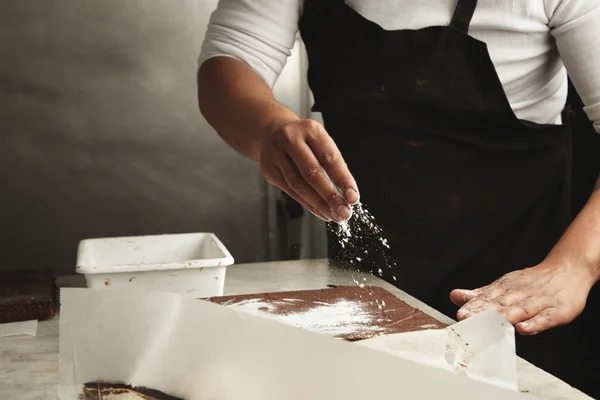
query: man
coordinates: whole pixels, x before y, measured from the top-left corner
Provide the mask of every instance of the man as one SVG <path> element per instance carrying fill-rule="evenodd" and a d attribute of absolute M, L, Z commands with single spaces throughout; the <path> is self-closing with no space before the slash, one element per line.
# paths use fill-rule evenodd
<path fill-rule="evenodd" d="M 222 0 L 211 18 L 201 57 L 198 77 L 200 110 L 228 144 L 242 154 L 259 161 L 266 179 L 325 221 L 343 221 L 351 216 L 351 204 L 364 200 L 389 239 L 396 264 L 385 278 L 448 315 L 454 313 L 447 295 L 459 308 L 457 316 L 461 320 L 491 307 L 502 313 L 522 336 L 518 345 L 520 355 L 593 394 L 594 386 L 586 386 L 594 376 L 596 348 L 578 348 L 578 344 L 595 345 L 595 333 L 574 319 L 582 312 L 591 289 L 600 277 L 600 190 L 594 192 L 575 220 L 571 214 L 571 133 L 560 121 L 567 94 L 567 70 L 598 132 L 600 122 L 600 0 L 346 0 Z M 283 67 L 299 28 L 309 56 L 309 83 L 315 98 L 314 110 L 322 112 L 325 125 L 300 118 L 273 99 L 271 88 Z"/>

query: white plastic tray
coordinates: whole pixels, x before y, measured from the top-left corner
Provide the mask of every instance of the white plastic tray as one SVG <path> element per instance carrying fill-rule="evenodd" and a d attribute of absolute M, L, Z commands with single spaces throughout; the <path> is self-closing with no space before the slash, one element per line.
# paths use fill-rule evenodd
<path fill-rule="evenodd" d="M 225 279 L 226 267 L 233 264 L 234 260 L 230 253 L 215 235 L 210 233 L 180 234 L 88 239 L 80 241 L 78 250 L 76 271 L 85 276 L 88 287 L 94 289 L 124 289 L 131 288 L 169 292 L 196 298 L 222 295 Z"/>

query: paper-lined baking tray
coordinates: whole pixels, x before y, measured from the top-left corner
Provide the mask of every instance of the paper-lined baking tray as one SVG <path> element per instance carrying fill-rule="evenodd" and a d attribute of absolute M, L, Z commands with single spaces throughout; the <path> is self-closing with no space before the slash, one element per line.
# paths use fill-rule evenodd
<path fill-rule="evenodd" d="M 97 381 L 124 383 L 151 388 L 188 400 L 242 400 L 319 399 L 362 400 L 366 398 L 387 399 L 433 399 L 442 398 L 466 400 L 477 399 L 497 400 L 525 399 L 534 397 L 475 380 L 460 374 L 322 335 L 306 331 L 234 309 L 172 294 L 136 291 L 98 291 L 86 289 L 62 289 L 59 392 L 61 399 L 78 399 L 83 383 Z"/>

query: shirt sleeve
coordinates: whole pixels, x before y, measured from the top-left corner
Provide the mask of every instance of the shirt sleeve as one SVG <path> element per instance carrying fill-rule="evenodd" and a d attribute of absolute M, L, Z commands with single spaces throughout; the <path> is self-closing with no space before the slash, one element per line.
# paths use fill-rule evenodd
<path fill-rule="evenodd" d="M 550 20 L 550 24 L 561 58 L 574 85 L 585 106 L 584 110 L 593 122 L 596 131 L 600 133 L 600 0 L 545 0 Z"/>
<path fill-rule="evenodd" d="M 216 9 L 212 14 L 210 18 L 207 31 L 198 61 L 198 68 L 204 61 L 217 56 L 226 56 L 233 57 L 247 64 L 272 88 L 284 67 L 294 45 L 302 6 L 303 0 L 220 0 Z"/>

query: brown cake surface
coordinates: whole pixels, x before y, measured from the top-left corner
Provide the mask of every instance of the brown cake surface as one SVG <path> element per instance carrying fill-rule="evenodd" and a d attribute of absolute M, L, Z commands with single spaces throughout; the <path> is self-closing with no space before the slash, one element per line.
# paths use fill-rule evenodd
<path fill-rule="evenodd" d="M 144 400 L 184 400 L 179 398 L 171 396 L 156 390 L 140 387 L 134 388 L 128 385 L 121 384 L 99 383 L 84 383 L 83 393 L 80 397 L 81 400 L 116 400 L 120 398 L 131 400 L 135 399 Z"/>
<path fill-rule="evenodd" d="M 5 272 L 0 272 L 0 323 L 5 323 L 18 322 L 32 320 L 44 320 L 54 317 L 56 306 L 56 289 L 53 275 L 51 271 L 7 271 Z"/>
<path fill-rule="evenodd" d="M 341 286 L 326 289 L 215 297 L 206 299 L 214 303 L 241 309 L 250 313 L 260 315 L 311 331 L 326 334 L 349 341 L 364 340 L 375 336 L 431 329 L 441 329 L 447 327 L 432 317 L 402 301 L 383 288 L 377 287 L 351 287 Z"/>

